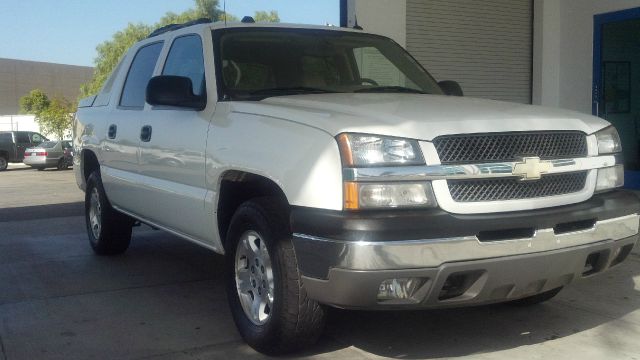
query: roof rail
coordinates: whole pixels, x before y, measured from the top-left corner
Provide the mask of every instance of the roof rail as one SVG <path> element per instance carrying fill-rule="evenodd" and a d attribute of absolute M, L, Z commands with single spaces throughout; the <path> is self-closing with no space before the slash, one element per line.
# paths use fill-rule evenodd
<path fill-rule="evenodd" d="M 210 23 L 213 21 L 208 18 L 201 18 L 199 19 L 180 24 L 170 24 L 159 28 L 150 33 L 147 38 L 155 37 L 156 36 L 172 31 L 198 24 Z"/>

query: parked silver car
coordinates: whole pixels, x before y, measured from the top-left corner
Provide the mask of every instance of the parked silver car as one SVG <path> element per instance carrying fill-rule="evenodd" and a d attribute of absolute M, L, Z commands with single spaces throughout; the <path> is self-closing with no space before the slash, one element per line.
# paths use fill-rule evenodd
<path fill-rule="evenodd" d="M 55 167 L 60 170 L 66 170 L 73 162 L 73 147 L 71 141 L 46 141 L 33 148 L 29 148 L 25 150 L 24 163 L 38 170 L 43 170 L 49 167 Z"/>

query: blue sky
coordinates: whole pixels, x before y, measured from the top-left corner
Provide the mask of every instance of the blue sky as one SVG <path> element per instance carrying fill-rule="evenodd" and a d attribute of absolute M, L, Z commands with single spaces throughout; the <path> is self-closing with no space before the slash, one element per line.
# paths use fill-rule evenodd
<path fill-rule="evenodd" d="M 123 28 L 130 22 L 155 23 L 166 11 L 181 12 L 193 6 L 194 0 L 8 0 L 0 0 L 0 58 L 8 58 L 91 66 L 94 58 L 96 45 L 110 38 L 113 33 Z M 339 0 L 227 0 L 227 11 L 237 16 L 252 15 L 255 10 L 278 10 L 282 22 L 317 24 L 331 23 L 339 24 Z"/>

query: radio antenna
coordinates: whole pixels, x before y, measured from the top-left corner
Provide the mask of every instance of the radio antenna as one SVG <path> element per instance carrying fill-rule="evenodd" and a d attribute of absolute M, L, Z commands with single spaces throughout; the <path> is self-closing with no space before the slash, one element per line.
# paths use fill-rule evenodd
<path fill-rule="evenodd" d="M 226 4 L 226 0 L 224 0 L 223 3 L 223 9 L 224 19 L 225 27 L 227 27 L 227 21 Z"/>

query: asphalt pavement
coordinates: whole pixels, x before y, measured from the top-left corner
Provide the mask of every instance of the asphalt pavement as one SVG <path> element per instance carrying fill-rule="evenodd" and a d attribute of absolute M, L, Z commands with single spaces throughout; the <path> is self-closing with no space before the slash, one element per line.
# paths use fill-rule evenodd
<path fill-rule="evenodd" d="M 0 173 L 0 360 L 33 359 L 257 359 L 264 358 L 243 343 L 233 324 L 227 305 L 222 276 L 222 257 L 166 233 L 145 227 L 136 228 L 130 250 L 122 256 L 110 258 L 94 256 L 86 238 L 82 204 L 83 194 L 76 186 L 72 171 L 49 170 L 41 172 L 13 165 L 7 172 Z M 295 357 L 319 359 L 375 359 L 379 358 L 416 359 L 452 358 L 471 359 L 640 359 L 640 256 L 633 253 L 628 261 L 604 274 L 572 284 L 556 298 L 545 304 L 533 307 L 495 306 L 438 311 L 402 312 L 359 312 L 336 310 L 330 312 L 327 328 L 318 345 Z"/>

